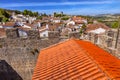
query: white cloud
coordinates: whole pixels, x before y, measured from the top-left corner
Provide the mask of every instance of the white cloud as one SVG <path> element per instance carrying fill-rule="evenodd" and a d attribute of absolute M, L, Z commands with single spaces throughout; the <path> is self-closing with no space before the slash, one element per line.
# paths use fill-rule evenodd
<path fill-rule="evenodd" d="M 32 6 L 30 7 L 35 6 L 57 6 L 61 5 L 59 6 L 66 5 L 76 5 L 89 4 L 109 4 L 113 2 L 111 1 L 85 1 L 81 2 L 59 2 L 61 3 L 56 2 L 52 2 L 40 3 L 15 3 L 7 4 L 9 3 L 3 4 L 0 3 L 0 7 L 8 8 L 13 7 L 25 7 L 28 6 L 28 7 Z"/>

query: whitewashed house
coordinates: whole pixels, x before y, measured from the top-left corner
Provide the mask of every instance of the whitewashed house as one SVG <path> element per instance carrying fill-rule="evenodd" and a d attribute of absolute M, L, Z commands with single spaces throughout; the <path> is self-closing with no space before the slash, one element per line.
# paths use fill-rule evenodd
<path fill-rule="evenodd" d="M 105 33 L 106 30 L 102 28 L 97 28 L 97 29 L 89 31 L 89 32 L 97 34 L 100 34 Z"/>
<path fill-rule="evenodd" d="M 3 28 L 2 24 L 1 26 L 0 24 L 0 28 Z"/>
<path fill-rule="evenodd" d="M 27 38 L 27 36 L 28 36 L 26 31 L 19 29 L 18 32 L 20 37 Z"/>
<path fill-rule="evenodd" d="M 61 19 L 59 18 L 54 18 L 53 17 L 52 22 L 56 23 L 60 23 L 61 21 Z"/>
<path fill-rule="evenodd" d="M 67 22 L 67 25 L 75 25 L 75 22 L 74 21 L 71 21 Z"/>
<path fill-rule="evenodd" d="M 47 23 L 45 27 L 44 25 L 43 28 L 39 29 L 40 35 L 40 37 L 48 37 L 49 27 Z"/>

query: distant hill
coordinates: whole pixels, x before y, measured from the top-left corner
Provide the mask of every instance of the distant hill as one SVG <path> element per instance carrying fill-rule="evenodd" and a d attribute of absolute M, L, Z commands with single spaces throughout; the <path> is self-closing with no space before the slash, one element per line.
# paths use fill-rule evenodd
<path fill-rule="evenodd" d="M 98 17 L 105 17 L 109 15 L 114 16 L 120 16 L 120 13 L 115 13 L 117 14 L 100 14 L 95 16 Z"/>
<path fill-rule="evenodd" d="M 120 16 L 120 13 L 116 13 L 118 14 L 114 14 L 114 16 Z"/>

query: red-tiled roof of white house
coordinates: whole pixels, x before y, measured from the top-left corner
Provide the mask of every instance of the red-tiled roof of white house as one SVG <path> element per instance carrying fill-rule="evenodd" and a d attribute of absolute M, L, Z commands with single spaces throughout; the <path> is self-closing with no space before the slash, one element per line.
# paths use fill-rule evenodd
<path fill-rule="evenodd" d="M 6 22 L 6 23 L 2 25 L 5 27 L 9 26 L 7 27 L 13 27 L 15 24 L 15 22 Z"/>
<path fill-rule="evenodd" d="M 98 47 L 91 43 L 86 41 L 77 40 L 73 39 L 72 39 L 65 41 L 44 49 L 40 51 L 40 53 L 38 57 L 37 63 L 35 68 L 34 71 L 33 75 L 32 80 L 120 80 L 120 60 L 113 56 L 107 52 Z"/>
<path fill-rule="evenodd" d="M 87 21 L 87 20 L 81 17 L 75 16 L 71 18 L 73 19 L 72 20 L 77 24 L 84 24 L 85 22 L 83 21 Z"/>
<path fill-rule="evenodd" d="M 106 30 L 107 30 L 111 29 L 109 27 L 102 23 L 96 23 L 92 24 L 88 24 L 86 28 L 86 32 L 88 32 L 92 30 L 99 29 L 97 28 L 102 28 Z"/>

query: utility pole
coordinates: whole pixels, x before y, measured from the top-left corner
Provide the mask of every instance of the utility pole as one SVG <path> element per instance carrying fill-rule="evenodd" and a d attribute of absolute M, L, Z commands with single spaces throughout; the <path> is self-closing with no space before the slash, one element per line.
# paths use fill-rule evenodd
<path fill-rule="evenodd" d="M 116 39 L 115 48 L 117 48 L 118 41 L 120 32 L 120 18 L 119 16 L 118 23 L 117 34 Z"/>

